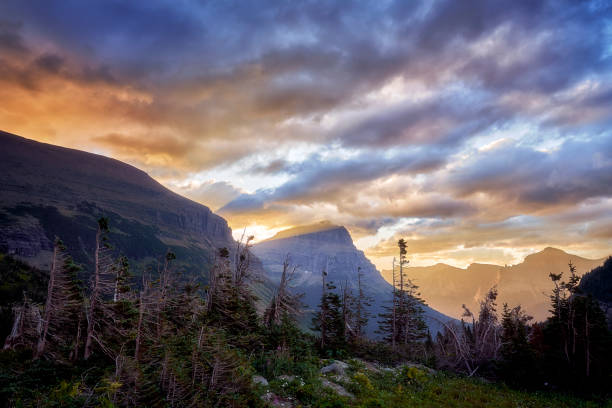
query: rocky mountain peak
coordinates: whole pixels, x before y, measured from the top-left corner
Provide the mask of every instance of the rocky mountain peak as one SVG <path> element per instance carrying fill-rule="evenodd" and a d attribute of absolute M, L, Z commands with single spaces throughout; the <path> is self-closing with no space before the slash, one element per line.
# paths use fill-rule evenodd
<path fill-rule="evenodd" d="M 349 232 L 344 226 L 339 226 L 327 221 L 323 221 L 318 223 L 288 229 L 281 231 L 271 238 L 262 243 L 288 239 L 294 239 L 302 241 L 312 241 L 323 244 L 331 244 L 349 246 L 352 250 L 354 247 L 353 242 Z"/>

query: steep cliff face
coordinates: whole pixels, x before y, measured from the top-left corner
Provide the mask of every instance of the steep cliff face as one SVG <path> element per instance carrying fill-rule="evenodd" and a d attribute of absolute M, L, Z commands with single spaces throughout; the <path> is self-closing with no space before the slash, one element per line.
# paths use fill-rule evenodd
<path fill-rule="evenodd" d="M 78 262 L 90 264 L 97 217 L 106 215 L 111 220 L 111 242 L 137 265 L 150 263 L 170 249 L 176 252 L 180 267 L 185 272 L 205 279 L 216 248 L 235 246 L 228 223 L 204 206 L 171 192 L 139 169 L 116 160 L 98 155 L 37 142 L 6 133 L 0 133 L 0 250 L 18 256 L 39 267 L 47 267 L 54 237 L 61 238 Z"/>
<path fill-rule="evenodd" d="M 365 257 L 364 253 L 356 248 L 348 231 L 344 227 L 325 223 L 283 231 L 276 236 L 254 246 L 254 252 L 261 260 L 268 275 L 272 280 L 279 281 L 283 262 L 288 255 L 291 265 L 299 266 L 293 285 L 295 293 L 304 293 L 304 302 L 310 311 L 316 309 L 321 297 L 321 274 L 324 269 L 328 274 L 326 280 L 333 281 L 336 286 L 347 284 L 353 289 L 357 289 L 357 278 L 359 268 L 363 274 L 362 282 L 368 295 L 375 298 L 371 309 L 372 315 L 368 329 L 371 335 L 377 327 L 377 315 L 391 299 L 392 287 L 382 276 L 373 264 Z M 440 327 L 440 321 L 446 321 L 450 319 L 430 308 L 425 307 L 426 320 L 432 332 L 437 332 Z"/>

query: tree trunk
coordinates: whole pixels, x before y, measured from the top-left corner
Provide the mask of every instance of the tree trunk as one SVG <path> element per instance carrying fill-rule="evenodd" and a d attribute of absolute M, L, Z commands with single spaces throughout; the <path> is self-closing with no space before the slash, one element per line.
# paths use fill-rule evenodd
<path fill-rule="evenodd" d="M 135 350 L 134 357 L 137 362 L 139 361 L 140 349 L 141 340 L 142 332 L 142 328 L 144 316 L 144 298 L 143 293 L 145 289 L 140 291 L 139 298 L 139 317 L 137 326 L 137 330 L 135 342 Z"/>
<path fill-rule="evenodd" d="M 52 263 L 48 285 L 48 289 L 46 302 L 44 312 L 42 334 L 37 346 L 36 354 L 35 355 L 35 359 L 39 358 L 44 351 L 46 344 L 46 339 L 48 332 L 49 326 L 49 322 L 51 318 L 51 312 L 53 301 L 53 297 L 55 280 L 57 272 L 57 267 L 58 247 L 57 242 L 54 247 Z"/>

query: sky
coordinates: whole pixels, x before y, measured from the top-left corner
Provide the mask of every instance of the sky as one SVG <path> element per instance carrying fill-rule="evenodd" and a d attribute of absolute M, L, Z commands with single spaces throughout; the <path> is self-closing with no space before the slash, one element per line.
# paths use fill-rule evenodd
<path fill-rule="evenodd" d="M 110 156 L 139 167 L 172 190 L 204 204 L 225 217 L 239 236 L 245 228 L 261 240 L 289 227 L 326 220 L 348 227 L 356 243 L 381 269 L 388 269 L 400 237 L 407 239 L 409 260 L 416 266 L 442 262 L 461 267 L 473 262 L 506 264 L 519 263 L 525 255 L 551 245 L 585 257 L 597 258 L 612 254 L 612 3 L 608 1 L 339 1 L 84 1 L 2 0 L 0 12 L 0 129 L 29 138 Z"/>

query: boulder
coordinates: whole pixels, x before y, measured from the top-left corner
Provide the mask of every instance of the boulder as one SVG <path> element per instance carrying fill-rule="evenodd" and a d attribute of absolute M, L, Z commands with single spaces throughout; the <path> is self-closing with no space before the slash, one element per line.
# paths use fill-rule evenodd
<path fill-rule="evenodd" d="M 346 375 L 345 374 L 346 368 L 347 370 L 349 366 L 348 364 L 338 360 L 337 360 L 327 366 L 321 368 L 320 372 L 321 374 L 325 374 L 332 373 L 342 377 Z"/>
<path fill-rule="evenodd" d="M 325 378 L 321 379 L 322 384 L 324 387 L 332 389 L 335 393 L 341 396 L 352 398 L 354 398 L 354 395 L 346 390 L 345 388 L 340 385 L 330 381 Z"/>
<path fill-rule="evenodd" d="M 258 385 L 262 385 L 267 387 L 269 384 L 267 380 L 263 377 L 258 375 L 254 375 L 252 379 L 253 383 Z"/>

